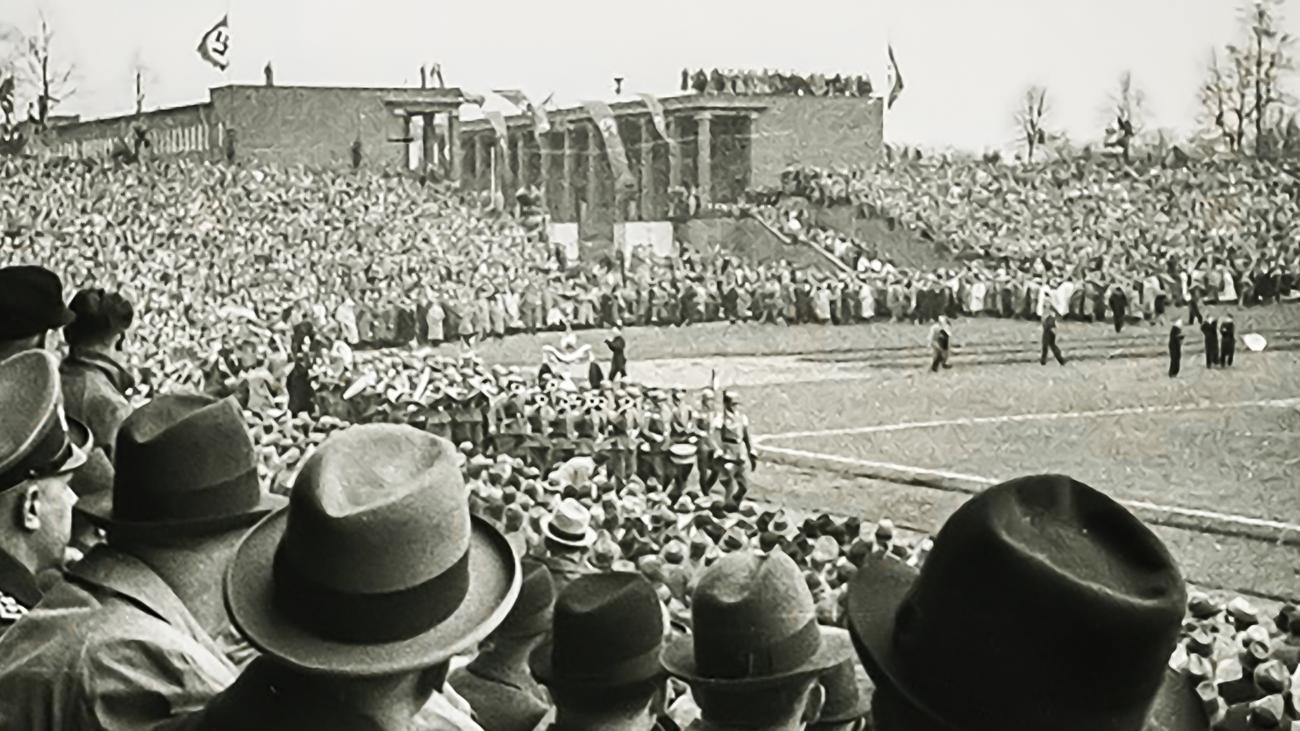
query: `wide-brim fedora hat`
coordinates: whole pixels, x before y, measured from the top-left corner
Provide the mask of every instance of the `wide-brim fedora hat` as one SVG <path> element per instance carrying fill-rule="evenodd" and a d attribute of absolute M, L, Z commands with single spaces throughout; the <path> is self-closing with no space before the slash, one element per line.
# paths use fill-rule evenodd
<path fill-rule="evenodd" d="M 612 571 L 578 577 L 561 592 L 555 604 L 552 631 L 549 637 L 532 652 L 529 663 L 532 674 L 543 684 L 554 687 L 615 688 L 656 680 L 666 675 L 659 660 L 664 632 L 662 607 L 654 586 L 641 573 Z"/>
<path fill-rule="evenodd" d="M 766 554 L 744 551 L 724 555 L 703 572 L 692 595 L 692 634 L 678 638 L 664 648 L 661 660 L 669 674 L 697 687 L 757 688 L 781 685 L 806 677 L 819 675 L 852 656 L 852 648 L 827 639 L 830 629 L 818 625 L 815 604 L 801 571 L 789 556 L 779 550 Z"/>
<path fill-rule="evenodd" d="M 487 521 L 470 515 L 466 491 L 450 442 L 409 426 L 376 424 L 350 427 L 331 436 L 304 465 L 295 482 L 288 507 L 262 520 L 243 540 L 226 575 L 225 602 L 235 628 L 260 652 L 303 671 L 354 676 L 381 676 L 434 666 L 478 643 L 501 624 L 521 591 L 519 560 L 506 538 Z"/>
<path fill-rule="evenodd" d="M 1062 475 L 1040 475 L 1003 482 L 968 501 L 949 518 L 934 540 L 934 547 L 921 571 L 889 556 L 867 556 L 849 586 L 847 614 L 855 648 L 873 682 L 896 690 L 914 709 L 957 731 L 990 731 L 1009 728 L 1049 728 L 1059 731 L 1204 731 L 1209 723 L 1190 682 L 1167 667 L 1185 613 L 1186 586 L 1168 550 L 1143 523 L 1104 494 Z"/>
<path fill-rule="evenodd" d="M 95 526 L 109 530 L 110 534 L 143 536 L 204 534 L 249 526 L 285 504 L 285 499 L 262 490 L 257 470 L 257 455 L 246 429 L 238 406 L 234 398 L 219 399 L 197 394 L 171 394 L 160 396 L 126 417 L 119 431 L 114 452 L 114 487 L 81 498 L 73 508 Z"/>
<path fill-rule="evenodd" d="M 848 650 L 851 656 L 820 676 L 819 681 L 826 692 L 824 704 L 818 719 L 819 724 L 842 723 L 865 717 L 871 711 L 872 685 L 853 653 L 852 639 L 846 630 L 835 629 L 829 631 L 826 640 Z"/>
<path fill-rule="evenodd" d="M 590 523 L 590 511 L 577 500 L 571 497 L 562 500 L 553 513 L 543 517 L 540 526 L 544 537 L 562 545 L 575 548 L 588 548 L 595 542 L 597 535 Z"/>

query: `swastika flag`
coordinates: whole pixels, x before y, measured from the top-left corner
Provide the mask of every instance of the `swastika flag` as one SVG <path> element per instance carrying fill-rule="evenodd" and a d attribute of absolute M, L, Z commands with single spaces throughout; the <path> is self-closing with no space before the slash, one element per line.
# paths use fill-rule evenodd
<path fill-rule="evenodd" d="M 203 59 L 220 70 L 226 70 L 229 65 L 230 39 L 228 16 L 225 16 L 203 35 L 197 48 L 198 52 Z"/>

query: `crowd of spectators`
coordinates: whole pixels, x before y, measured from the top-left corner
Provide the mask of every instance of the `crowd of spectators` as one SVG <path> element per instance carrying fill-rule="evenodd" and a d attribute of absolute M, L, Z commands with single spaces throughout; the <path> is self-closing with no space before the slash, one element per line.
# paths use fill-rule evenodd
<path fill-rule="evenodd" d="M 720 70 L 715 68 L 710 71 L 683 69 L 681 73 L 681 91 L 703 94 L 831 96 L 871 97 L 873 89 L 870 79 L 863 75 L 851 75 L 837 74 L 830 76 L 820 73 L 807 74 L 789 73 L 771 70 Z"/>
<path fill-rule="evenodd" d="M 537 372 L 406 350 L 358 353 L 353 346 L 467 340 L 535 329 L 747 319 L 848 324 L 878 318 L 929 320 L 948 314 L 1036 317 L 1053 310 L 1092 320 L 1130 288 L 1136 312 L 1174 301 L 1288 297 L 1296 285 L 1290 238 L 1236 239 L 1240 245 L 1153 243 L 1146 262 L 1079 241 L 1029 247 L 931 272 L 904 271 L 848 237 L 781 222 L 851 262 L 852 271 L 823 274 L 711 254 L 656 261 L 642 252 L 595 267 L 564 268 L 552 249 L 504 216 L 448 190 L 393 176 L 231 168 L 182 162 L 140 166 L 0 160 L 6 262 L 42 263 L 78 291 L 65 309 L 58 279 L 24 268 L 7 281 L 0 324 L 4 409 L 0 464 L 7 541 L 52 530 L 51 513 L 73 502 L 47 490 L 66 477 L 81 496 L 63 581 L 1 597 L 0 726 L 33 728 L 356 728 L 530 728 L 863 728 L 875 684 L 875 728 L 987 728 L 989 702 L 1012 728 L 1038 728 L 1068 708 L 1065 728 L 1095 728 L 1105 714 L 1175 714 L 1179 728 L 1271 728 L 1292 722 L 1300 626 L 1294 607 L 1269 617 L 1240 598 L 1224 604 L 1185 587 L 1163 544 L 1124 509 L 1090 488 L 1060 477 L 1013 481 L 969 502 L 936 537 L 903 537 L 886 518 L 799 513 L 749 500 L 746 478 L 759 467 L 735 393 L 645 388 L 599 366 L 568 338 Z M 789 179 L 791 196 L 842 186 L 848 202 L 888 208 L 855 177 L 805 170 Z M 1036 693 L 1012 693 L 995 678 L 963 685 L 953 647 L 969 647 L 976 667 L 1019 667 Z M 45 334 L 62 328 L 68 349 L 61 387 Z M 929 684 L 898 663 L 904 649 L 944 680 Z M 926 631 L 907 633 L 892 626 L 912 600 Z M 49 311 L 29 333 L 24 308 L 36 298 Z M 1049 682 L 1069 657 L 1080 686 Z M 1280 262 L 1263 280 L 1235 260 Z M 30 568 L 60 569 L 43 543 Z M 970 623 L 998 642 L 968 644 Z M 994 541 L 1004 562 L 975 560 Z M 979 612 L 952 615 L 982 590 Z M 1027 237 L 1040 224 L 1007 216 Z M 1099 636 L 1137 627 L 1127 643 Z M 945 702 L 961 685 L 976 698 Z M 1004 519 L 1037 510 L 1038 522 Z M 1142 601 L 1123 595 L 1142 582 Z"/>

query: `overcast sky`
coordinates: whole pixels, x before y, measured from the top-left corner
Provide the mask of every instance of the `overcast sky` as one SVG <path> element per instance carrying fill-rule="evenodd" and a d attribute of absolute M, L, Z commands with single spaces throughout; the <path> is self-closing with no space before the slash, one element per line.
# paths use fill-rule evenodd
<path fill-rule="evenodd" d="M 0 22 L 31 29 L 42 7 L 56 32 L 55 53 L 78 64 L 78 94 L 58 110 L 92 117 L 126 113 L 134 108 L 133 65 L 137 58 L 148 68 L 147 96 L 149 108 L 205 100 L 208 87 L 229 83 L 261 83 L 264 64 L 272 60 L 277 84 L 386 85 L 418 84 L 421 63 L 441 62 L 447 83 L 473 91 L 515 87 L 541 98 L 553 92 L 560 103 L 613 96 L 611 77 L 626 76 L 626 91 L 675 92 L 682 66 L 789 69 L 868 74 L 884 85 L 887 41 L 893 44 L 907 89 L 887 119 L 886 136 L 890 142 L 981 150 L 1010 144 L 1014 106 L 1029 84 L 1047 85 L 1054 124 L 1078 139 L 1096 139 L 1105 123 L 1106 100 L 1122 70 L 1131 69 L 1147 97 L 1150 126 L 1185 131 L 1196 125 L 1196 90 L 1211 50 L 1237 34 L 1235 0 L 803 0 L 772 3 L 755 0 L 661 0 L 651 3 L 616 0 L 497 1 L 319 0 L 0 0 Z M 224 75 L 203 63 L 194 50 L 203 32 L 227 12 L 231 22 L 232 66 Z M 1288 0 L 1288 27 L 1300 31 L 1300 0 Z"/>

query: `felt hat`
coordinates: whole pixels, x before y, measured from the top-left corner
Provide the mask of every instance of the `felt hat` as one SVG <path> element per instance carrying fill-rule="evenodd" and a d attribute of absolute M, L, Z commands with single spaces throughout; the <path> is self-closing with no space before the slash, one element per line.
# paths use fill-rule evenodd
<path fill-rule="evenodd" d="M 522 578 L 518 598 L 502 622 L 493 633 L 493 637 L 512 637 L 516 638 L 531 637 L 548 632 L 551 627 L 553 609 L 556 597 L 553 579 L 548 569 L 534 559 L 522 559 L 520 571 Z"/>
<path fill-rule="evenodd" d="M 818 724 L 844 723 L 867 716 L 871 709 L 871 697 L 874 689 L 869 678 L 852 653 L 852 641 L 847 631 L 838 629 L 828 630 L 826 641 L 842 646 L 850 652 L 849 657 L 820 676 L 819 681 L 825 691 L 825 698 L 821 713 L 818 718 Z"/>
<path fill-rule="evenodd" d="M 562 545 L 577 548 L 586 548 L 596 541 L 596 533 L 590 524 L 591 520 L 590 511 L 581 502 L 572 498 L 566 498 L 561 501 L 552 514 L 543 518 L 541 525 L 542 532 L 546 538 Z"/>
<path fill-rule="evenodd" d="M 547 686 L 574 686 L 588 689 L 615 688 L 654 680 L 664 675 L 659 659 L 664 630 L 662 610 L 655 589 L 645 577 L 638 573 L 609 572 L 578 577 L 561 592 L 555 606 L 552 636 L 533 652 L 529 662 L 533 675 Z"/>
<path fill-rule="evenodd" d="M 454 446 L 442 439 L 406 425 L 373 424 L 350 427 L 332 436 L 301 468 L 288 507 L 261 521 L 242 542 L 228 572 L 225 585 L 226 606 L 236 629 L 261 653 L 302 670 L 348 676 L 389 675 L 434 666 L 478 643 L 503 621 L 521 589 L 519 562 L 507 540 L 490 524 L 469 514 L 464 483 L 453 458 Z"/>
<path fill-rule="evenodd" d="M 990 488 L 967 502 L 950 517 L 935 538 L 933 550 L 919 571 L 889 557 L 867 557 L 851 583 L 848 596 L 849 627 L 863 663 L 877 685 L 888 683 L 917 710 L 956 731 L 1017 728 L 1063 731 L 1178 731 L 1207 728 L 1208 722 L 1190 683 L 1168 669 L 1186 608 L 1186 587 L 1176 564 L 1164 544 L 1130 512 L 1099 491 L 1062 475 L 1042 475 L 1015 479 Z"/>
<path fill-rule="evenodd" d="M 159 534 L 198 535 L 248 526 L 286 503 L 283 498 L 263 492 L 257 475 L 258 458 L 234 397 L 220 400 L 200 394 L 169 394 L 160 396 L 130 414 L 119 428 L 114 453 L 115 471 L 112 489 L 83 497 L 74 508 L 90 522 L 113 533 L 146 537 Z"/>
<path fill-rule="evenodd" d="M 43 349 L 20 352 L 0 363 L 0 442 L 0 490 L 11 488 L 29 480 L 69 473 L 86 463 L 93 437 L 87 428 L 79 422 L 67 418 L 64 408 L 57 360 L 53 354 Z"/>
<path fill-rule="evenodd" d="M 66 326 L 75 320 L 75 315 L 64 303 L 62 282 L 58 275 L 47 269 L 37 266 L 11 266 L 0 268 L 0 340 L 19 340 L 31 337 Z"/>
<path fill-rule="evenodd" d="M 825 640 L 826 630 L 817 624 L 814 602 L 799 568 L 790 557 L 779 551 L 764 555 L 746 551 L 725 555 L 704 571 L 692 595 L 692 635 L 677 639 L 664 649 L 663 666 L 672 675 L 692 685 L 740 688 L 777 686 L 810 675 L 819 675 L 851 657 L 851 648 Z"/>

